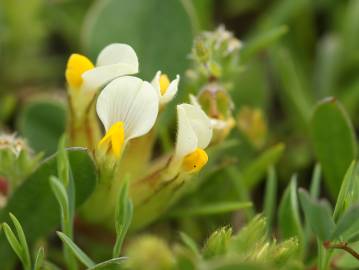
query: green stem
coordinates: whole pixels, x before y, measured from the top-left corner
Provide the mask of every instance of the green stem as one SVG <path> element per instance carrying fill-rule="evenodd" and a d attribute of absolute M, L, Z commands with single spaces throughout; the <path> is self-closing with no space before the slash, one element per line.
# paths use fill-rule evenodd
<path fill-rule="evenodd" d="M 318 239 L 317 238 L 318 252 L 318 269 L 321 270 L 325 270 L 329 269 L 330 260 L 332 253 L 332 252 L 330 249 L 329 251 L 323 246 L 321 241 Z"/>
<path fill-rule="evenodd" d="M 73 239 L 73 218 L 70 214 L 70 209 L 64 209 L 62 224 L 62 230 L 72 241 Z M 78 269 L 77 262 L 75 257 L 67 245 L 63 245 L 63 249 L 66 263 L 69 270 L 76 270 Z"/>

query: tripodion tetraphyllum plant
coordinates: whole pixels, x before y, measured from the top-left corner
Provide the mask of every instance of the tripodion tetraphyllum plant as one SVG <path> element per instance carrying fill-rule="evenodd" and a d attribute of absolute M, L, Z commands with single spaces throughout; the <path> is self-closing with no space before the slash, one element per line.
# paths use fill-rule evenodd
<path fill-rule="evenodd" d="M 150 82 L 140 78 L 141 61 L 130 44 L 114 43 L 108 45 L 99 52 L 95 63 L 83 54 L 75 53 L 68 58 L 65 72 L 68 105 L 66 131 L 58 143 L 57 153 L 40 162 L 42 155 L 34 153 L 23 140 L 15 135 L 0 135 L 0 217 L 4 222 L 1 227 L 3 233 L 25 270 L 90 269 L 172 270 L 277 269 L 305 269 L 304 260 L 313 260 L 312 254 L 308 254 L 314 237 L 318 246 L 317 266 L 322 270 L 342 264 L 346 260 L 359 257 L 352 244 L 358 241 L 357 229 L 358 201 L 357 163 L 353 162 L 347 171 L 339 191 L 339 186 L 331 189 L 339 193 L 333 212 L 326 202 L 317 201 L 321 169 L 318 164 L 314 169 L 310 193 L 297 188 L 297 177 L 293 176 L 279 203 L 277 230 L 274 221 L 277 185 L 274 164 L 283 152 L 284 146 L 280 144 L 268 148 L 268 128 L 264 111 L 250 106 L 241 106 L 234 118 L 233 80 L 243 69 L 240 59 L 243 44 L 221 25 L 214 32 L 203 32 L 195 39 L 192 50 L 189 54 L 192 64 L 183 77 L 175 74 L 168 75 L 160 66 Z M 238 169 L 236 162 L 221 153 L 225 150 L 229 152 L 239 141 L 234 131 L 239 131 L 243 148 L 250 146 L 257 152 L 264 150 L 256 159 L 248 158 L 246 167 Z M 320 104 L 313 115 L 314 120 L 321 125 L 323 112 L 328 112 L 345 127 L 350 126 L 333 98 Z M 223 223 L 220 216 L 207 221 L 203 230 L 191 216 L 219 215 L 239 209 L 232 217 L 234 226 L 223 226 L 209 235 L 203 231 Z M 250 199 L 254 187 L 267 172 L 267 178 L 262 214 L 256 214 Z M 175 134 L 163 134 L 163 117 L 174 114 Z M 61 256 L 59 256 L 59 243 L 46 237 L 58 227 L 58 236 L 63 243 Z M 200 239 L 208 238 L 200 244 L 187 234 L 177 232 L 178 228 L 196 232 Z M 0 258 L 11 258 L 11 254 L 0 238 Z M 219 198 L 235 197 L 237 201 L 218 202 L 213 193 L 221 193 Z M 0 268 L 11 269 L 15 262 L 9 259 L 5 262 L 0 261 Z M 209 196 L 203 186 L 219 179 Z M 185 89 L 190 94 L 177 104 L 178 96 Z M 299 203 L 304 211 L 305 224 L 299 211 Z M 205 176 L 222 174 L 213 180 Z M 144 234 L 148 231 L 161 233 Z M 33 257 L 34 246 L 38 249 Z M 15 233 L 9 224 L 14 224 Z M 179 236 L 181 244 L 175 241 Z"/>

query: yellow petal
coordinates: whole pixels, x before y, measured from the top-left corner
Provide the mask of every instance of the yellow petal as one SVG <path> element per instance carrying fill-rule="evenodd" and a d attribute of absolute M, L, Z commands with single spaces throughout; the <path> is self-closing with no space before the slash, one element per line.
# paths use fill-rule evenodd
<path fill-rule="evenodd" d="M 106 146 L 108 151 L 109 149 L 113 155 L 118 158 L 120 156 L 124 142 L 124 126 L 123 122 L 118 122 L 111 126 L 111 127 L 105 135 L 100 141 L 99 143 L 99 147 L 101 147 Z"/>
<path fill-rule="evenodd" d="M 160 89 L 161 95 L 164 95 L 166 92 L 170 84 L 170 81 L 167 75 L 165 74 L 161 74 L 159 80 Z"/>
<path fill-rule="evenodd" d="M 94 68 L 94 66 L 92 62 L 85 56 L 78 54 L 72 54 L 68 60 L 65 75 L 67 81 L 70 86 L 71 87 L 76 89 L 80 87 L 83 81 L 82 76 L 83 73 Z"/>
<path fill-rule="evenodd" d="M 208 156 L 206 152 L 202 149 L 201 148 L 197 148 L 195 151 L 185 156 L 182 164 L 182 168 L 187 172 L 191 172 L 191 173 L 200 171 L 204 165 L 208 162 Z"/>

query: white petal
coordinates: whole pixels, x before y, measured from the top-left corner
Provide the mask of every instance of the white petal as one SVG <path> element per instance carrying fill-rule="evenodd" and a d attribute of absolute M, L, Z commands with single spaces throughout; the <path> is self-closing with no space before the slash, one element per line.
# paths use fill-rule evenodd
<path fill-rule="evenodd" d="M 112 65 L 120 63 L 126 64 L 133 67 L 138 70 L 138 59 L 136 53 L 132 47 L 126 44 L 116 43 L 114 43 L 107 46 L 102 50 L 98 56 L 96 66 L 101 66 Z"/>
<path fill-rule="evenodd" d="M 108 83 L 112 80 L 116 78 L 121 76 L 134 74 L 138 73 L 138 59 L 136 54 L 134 50 L 129 45 L 117 43 L 109 45 L 102 50 L 99 55 L 97 60 L 97 64 L 95 68 L 85 72 L 82 76 L 83 80 L 82 89 L 86 90 L 90 90 L 94 91 Z"/>
<path fill-rule="evenodd" d="M 96 109 L 99 117 L 107 131 L 113 124 L 119 121 L 124 122 L 125 134 L 125 140 L 128 141 L 129 139 L 141 136 L 148 132 L 153 126 L 156 120 L 158 112 L 158 98 L 154 88 L 147 82 L 135 77 L 129 76 L 125 76 L 114 80 L 105 87 L 98 97 Z"/>
<path fill-rule="evenodd" d="M 217 119 L 212 118 L 210 119 L 212 128 L 215 129 L 221 130 L 226 128 L 228 125 L 229 124 L 225 121 Z"/>
<path fill-rule="evenodd" d="M 210 120 L 203 110 L 193 105 L 187 104 L 182 104 L 182 107 L 185 109 L 188 119 L 190 119 L 190 123 L 198 139 L 198 142 L 197 147 L 201 148 L 203 149 L 207 147 L 211 140 L 212 136 L 212 126 Z"/>
<path fill-rule="evenodd" d="M 197 97 L 193 96 L 195 95 L 189 94 L 189 99 L 191 104 L 201 109 L 201 106 L 198 101 Z"/>
<path fill-rule="evenodd" d="M 159 98 L 161 97 L 160 84 L 160 77 L 162 73 L 161 71 L 157 71 L 154 77 L 151 82 L 152 86 L 155 88 Z"/>
<path fill-rule="evenodd" d="M 210 121 L 204 112 L 199 108 L 193 105 L 187 104 L 182 104 L 177 106 L 178 120 L 178 132 L 177 137 L 176 152 L 175 154 L 178 159 L 194 151 L 198 147 L 203 149 L 207 147 L 212 137 L 212 130 Z"/>
<path fill-rule="evenodd" d="M 180 78 L 179 74 L 178 76 L 177 74 L 176 79 L 173 80 L 168 87 L 168 88 L 164 95 L 160 97 L 160 103 L 163 104 L 170 102 L 175 96 L 178 90 L 178 86 Z"/>
<path fill-rule="evenodd" d="M 180 159 L 192 152 L 197 148 L 198 140 L 196 134 L 193 129 L 188 118 L 185 110 L 183 107 L 184 104 L 180 104 L 182 105 L 177 105 L 177 116 L 178 118 L 177 137 L 175 155 L 175 159 Z"/>

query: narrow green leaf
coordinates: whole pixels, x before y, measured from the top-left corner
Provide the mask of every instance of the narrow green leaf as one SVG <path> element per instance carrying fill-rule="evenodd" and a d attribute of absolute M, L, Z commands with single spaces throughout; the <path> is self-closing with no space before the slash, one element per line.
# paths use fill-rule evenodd
<path fill-rule="evenodd" d="M 311 181 L 310 188 L 310 194 L 311 198 L 316 199 L 318 198 L 320 190 L 321 176 L 321 168 L 320 164 L 316 164 L 314 169 Z"/>
<path fill-rule="evenodd" d="M 321 167 L 319 163 L 317 163 L 313 171 L 310 186 L 310 197 L 314 200 L 318 199 L 320 191 L 321 175 Z M 307 219 L 306 218 L 304 228 L 304 232 L 305 248 L 308 248 L 308 245 L 310 241 L 312 232 L 309 224 Z"/>
<path fill-rule="evenodd" d="M 318 104 L 312 116 L 310 124 L 313 144 L 316 155 L 321 164 L 325 178 L 325 183 L 332 196 L 336 197 L 340 188 L 344 175 L 351 162 L 356 158 L 357 152 L 357 145 L 353 127 L 344 109 L 336 99 L 332 98 L 327 98 Z"/>
<path fill-rule="evenodd" d="M 264 214 L 267 219 L 267 221 L 268 235 L 272 234 L 271 233 L 276 205 L 277 189 L 277 179 L 274 167 L 270 167 L 268 170 L 268 173 L 266 187 L 264 203 Z"/>
<path fill-rule="evenodd" d="M 21 261 L 23 262 L 25 261 L 24 257 L 24 253 L 22 249 L 22 247 L 20 243 L 13 232 L 9 225 L 7 223 L 3 223 L 2 226 L 6 237 L 13 250 Z"/>
<path fill-rule="evenodd" d="M 303 246 L 304 240 L 304 234 L 300 218 L 298 202 L 297 191 L 297 178 L 295 174 L 291 179 L 291 180 L 282 197 L 279 207 L 279 213 L 278 218 L 279 226 L 281 234 L 283 239 L 288 239 L 292 237 L 298 237 L 301 246 Z"/>
<path fill-rule="evenodd" d="M 358 220 L 359 214 L 359 204 L 356 204 L 351 207 L 343 214 L 339 220 L 331 237 L 330 240 L 336 240 L 340 237 L 342 237 L 345 241 L 353 235 L 349 235 L 345 236 L 343 235 L 349 231 L 347 230 L 349 230 L 355 234 L 359 231 L 359 218 Z"/>
<path fill-rule="evenodd" d="M 69 205 L 67 193 L 63 183 L 57 178 L 54 176 L 50 176 L 50 185 L 53 192 L 58 202 L 61 209 L 62 220 L 65 220 L 63 219 L 68 218 L 68 213 Z"/>
<path fill-rule="evenodd" d="M 246 168 L 244 170 L 242 175 L 245 182 L 245 184 L 248 188 L 250 190 L 255 187 L 265 174 L 270 166 L 272 166 L 279 160 L 283 153 L 285 148 L 284 144 L 280 143 L 275 145 L 264 152 L 254 161 Z"/>
<path fill-rule="evenodd" d="M 25 266 L 30 269 L 31 267 L 31 259 L 29 250 L 25 234 L 20 223 L 16 217 L 11 213 L 9 213 L 11 219 L 15 227 L 20 245 L 23 253 L 23 262 Z"/>
<path fill-rule="evenodd" d="M 323 98 L 334 94 L 337 86 L 338 80 L 341 74 L 340 69 L 342 69 L 341 61 L 343 60 L 342 55 L 342 43 L 335 32 L 334 34 L 329 34 L 319 40 L 318 45 L 317 54 L 315 64 L 315 86 L 316 96 L 319 98 Z"/>
<path fill-rule="evenodd" d="M 95 266 L 95 264 L 79 247 L 67 236 L 61 232 L 57 232 L 58 235 L 65 245 L 67 245 L 69 248 L 73 253 L 79 260 L 81 262 L 87 267 L 90 268 Z"/>
<path fill-rule="evenodd" d="M 58 146 L 57 159 L 57 164 L 58 178 L 64 183 L 65 187 L 67 187 L 69 183 L 70 173 L 70 167 L 67 153 L 66 148 L 66 135 L 64 135 L 60 138 Z"/>
<path fill-rule="evenodd" d="M 44 258 L 45 254 L 44 256 L 44 248 L 42 247 L 41 246 L 38 250 L 35 261 L 34 266 L 34 270 L 41 270 L 42 265 L 43 267 Z"/>
<path fill-rule="evenodd" d="M 283 106 L 286 110 L 286 112 L 295 124 L 295 128 L 306 131 L 310 118 L 313 102 L 308 92 L 306 83 L 300 73 L 300 68 L 294 60 L 289 50 L 285 48 L 280 48 L 272 50 L 271 56 L 274 66 L 274 70 L 280 82 L 279 92 Z"/>
<path fill-rule="evenodd" d="M 182 241 L 194 254 L 199 256 L 200 253 L 197 245 L 195 241 L 188 235 L 183 232 L 180 232 L 180 237 Z"/>
<path fill-rule="evenodd" d="M 133 205 L 128 195 L 129 177 L 126 178 L 119 192 L 119 194 L 115 212 L 115 218 L 116 232 L 117 236 L 115 245 L 113 249 L 113 258 L 118 257 L 121 251 L 122 245 L 129 228 L 132 221 L 133 215 Z"/>
<path fill-rule="evenodd" d="M 183 209 L 174 210 L 170 213 L 168 214 L 172 217 L 183 217 L 198 216 L 215 215 L 224 213 L 228 212 L 232 212 L 241 209 L 253 207 L 251 202 L 218 202 L 220 203 L 215 203 L 207 205 L 203 205 L 201 206 Z"/>
<path fill-rule="evenodd" d="M 268 31 L 262 32 L 258 34 L 253 38 L 247 41 L 241 52 L 240 57 L 241 55 L 241 61 L 245 62 L 247 61 L 256 54 L 262 50 L 276 42 L 283 36 L 288 32 L 288 27 L 285 25 L 283 25 L 272 29 Z"/>
<path fill-rule="evenodd" d="M 121 257 L 117 258 L 114 258 L 100 263 L 95 265 L 95 266 L 88 269 L 86 270 L 94 270 L 107 269 L 112 266 L 116 266 L 124 263 L 127 259 L 126 257 Z"/>
<path fill-rule="evenodd" d="M 314 234 L 322 241 L 329 240 L 332 233 L 335 227 L 335 224 L 331 216 L 330 210 L 323 200 L 319 202 L 313 200 L 305 190 L 301 189 L 299 191 L 299 197 L 306 219 Z"/>
<path fill-rule="evenodd" d="M 357 174 L 358 166 L 357 162 L 353 161 L 347 170 L 341 185 L 334 211 L 333 217 L 335 221 L 337 221 L 344 211 L 353 203 L 359 200 L 359 186 L 358 181 L 359 179 Z"/>

